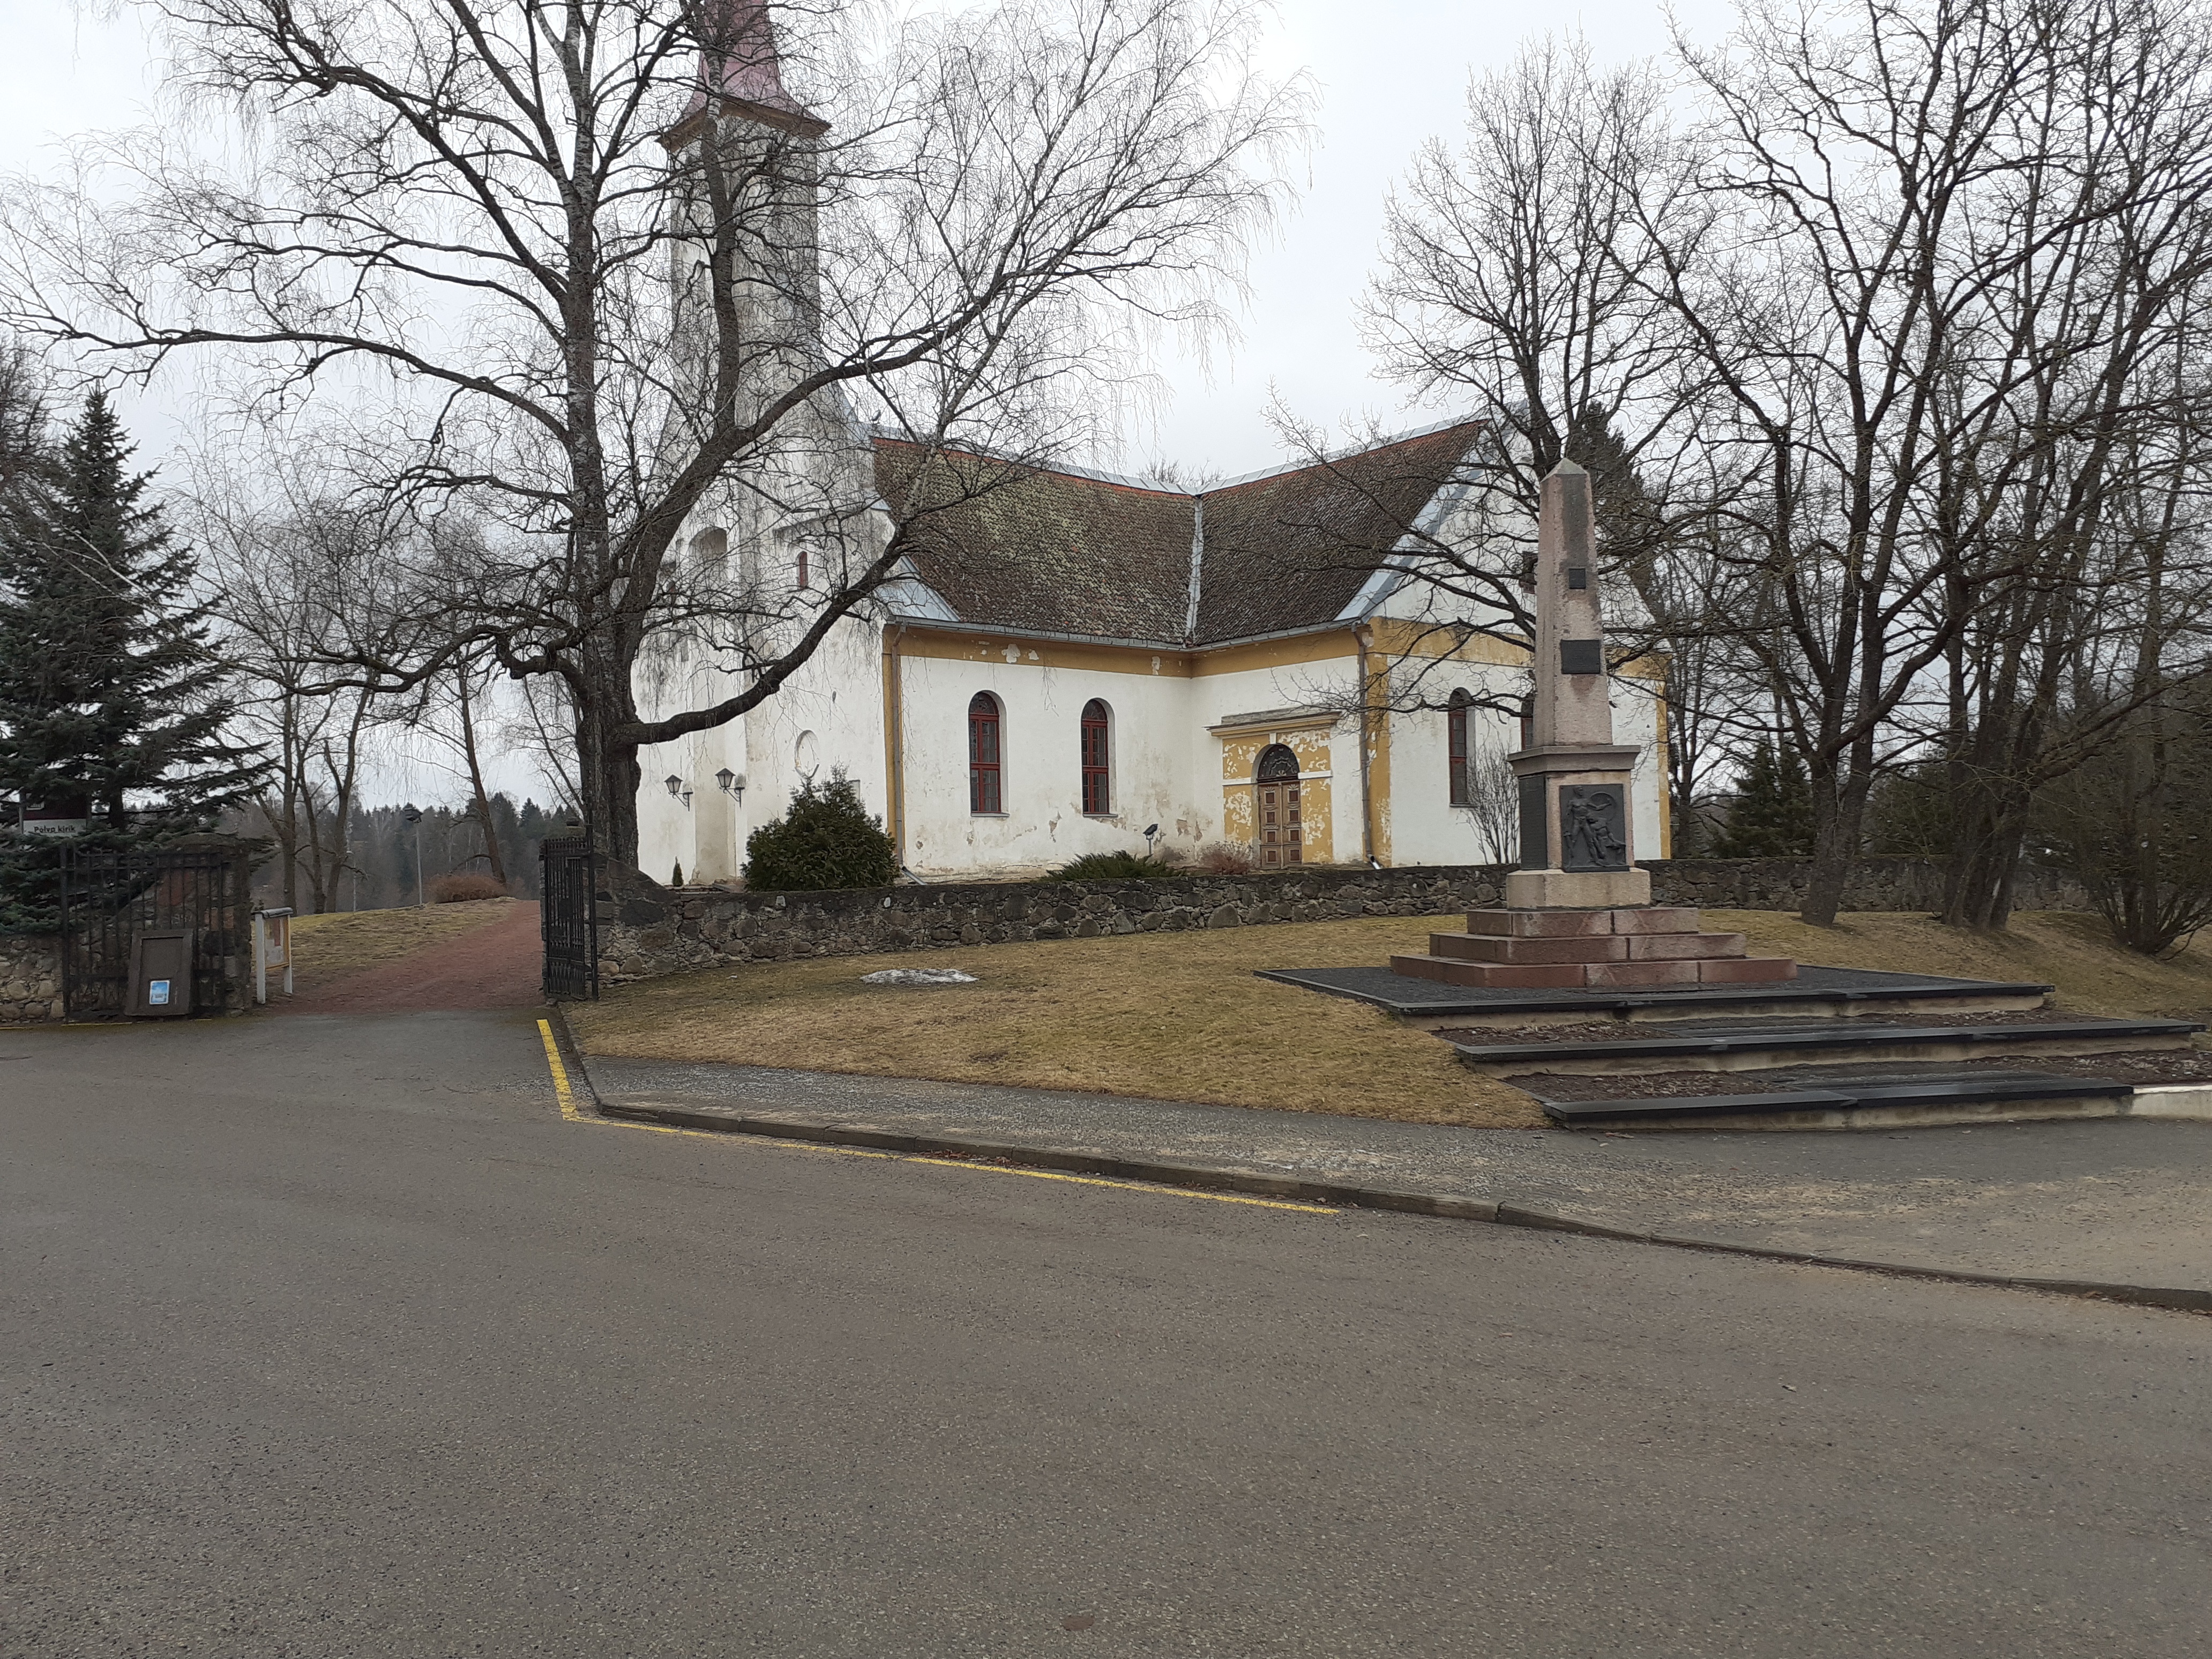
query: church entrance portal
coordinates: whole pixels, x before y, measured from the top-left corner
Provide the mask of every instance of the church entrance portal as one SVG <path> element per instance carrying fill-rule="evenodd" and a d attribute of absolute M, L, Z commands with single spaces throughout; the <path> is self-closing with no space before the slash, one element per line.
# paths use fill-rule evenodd
<path fill-rule="evenodd" d="M 1279 868 L 1303 863 L 1303 836 L 1298 761 L 1289 747 L 1278 744 L 1263 750 L 1257 761 L 1255 785 L 1257 798 L 1256 829 L 1258 860 L 1261 868 Z"/>

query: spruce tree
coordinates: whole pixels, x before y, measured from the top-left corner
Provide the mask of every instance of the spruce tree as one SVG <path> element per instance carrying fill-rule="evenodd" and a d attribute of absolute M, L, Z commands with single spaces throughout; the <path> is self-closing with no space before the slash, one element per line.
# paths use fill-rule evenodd
<path fill-rule="evenodd" d="M 1714 848 L 1714 856 L 1723 858 L 1799 858 L 1809 856 L 1813 849 L 1814 827 L 1810 788 L 1802 763 L 1796 755 L 1771 742 L 1762 742 L 1749 757 L 1723 830 Z"/>
<path fill-rule="evenodd" d="M 209 642 L 212 602 L 196 594 L 194 556 L 175 542 L 148 493 L 149 477 L 128 471 L 131 449 L 105 395 L 94 392 L 58 453 L 0 510 L 0 798 L 81 806 L 88 824 L 79 846 L 143 849 L 214 827 L 220 811 L 243 800 L 265 767 L 255 750 L 229 736 L 231 673 Z M 56 866 L 52 838 L 0 836 L 0 929 L 25 932 L 52 927 Z"/>

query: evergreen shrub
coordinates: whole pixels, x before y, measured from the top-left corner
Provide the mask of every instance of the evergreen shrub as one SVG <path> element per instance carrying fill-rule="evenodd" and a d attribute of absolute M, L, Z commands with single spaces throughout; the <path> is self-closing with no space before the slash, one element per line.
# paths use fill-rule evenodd
<path fill-rule="evenodd" d="M 1724 859 L 1809 857 L 1814 848 L 1812 792 L 1802 762 L 1794 752 L 1784 750 L 1772 743 L 1761 743 L 1750 757 L 1712 855 Z"/>
<path fill-rule="evenodd" d="M 748 890 L 757 891 L 810 891 L 886 886 L 896 870 L 896 852 L 879 817 L 868 813 L 854 784 L 839 769 L 818 788 L 811 780 L 794 793 L 785 816 L 755 830 L 748 839 L 744 878 Z"/>
<path fill-rule="evenodd" d="M 1060 881 L 1171 878 L 1182 873 L 1167 864 L 1125 851 L 1087 854 L 1049 872 L 1047 879 Z"/>

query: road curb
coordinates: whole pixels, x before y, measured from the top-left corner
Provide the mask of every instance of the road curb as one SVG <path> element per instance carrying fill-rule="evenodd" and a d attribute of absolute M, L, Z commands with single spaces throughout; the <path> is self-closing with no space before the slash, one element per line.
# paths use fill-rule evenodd
<path fill-rule="evenodd" d="M 961 1135 L 918 1134 L 866 1127 L 700 1111 L 665 1105 L 608 1102 L 599 1096 L 583 1057 L 556 1006 L 551 1017 L 566 1062 L 598 1115 L 611 1119 L 704 1132 L 863 1148 L 907 1155 L 995 1163 L 1162 1185 L 1504 1225 L 1613 1241 L 1875 1273 L 1896 1278 L 2035 1291 L 2181 1311 L 2212 1314 L 2212 1290 L 1984 1273 L 1748 1244 L 1689 1234 L 1624 1228 L 1510 1201 L 1293 1177 L 1156 1159 L 1131 1159 L 1085 1152 L 1013 1146 Z"/>

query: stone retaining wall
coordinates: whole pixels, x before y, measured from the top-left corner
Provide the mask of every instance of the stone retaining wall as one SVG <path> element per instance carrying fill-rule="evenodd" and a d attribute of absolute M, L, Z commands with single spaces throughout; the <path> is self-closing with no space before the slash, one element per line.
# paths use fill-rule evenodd
<path fill-rule="evenodd" d="M 1404 867 L 1381 871 L 1330 866 L 1248 876 L 1199 875 L 1168 880 L 950 884 L 800 894 L 755 894 L 665 888 L 627 872 L 600 893 L 600 981 L 609 985 L 730 963 L 947 948 L 971 945 L 1274 924 L 1379 915 L 1446 915 L 1498 903 L 1506 866 Z M 1809 866 L 1802 860 L 1650 861 L 1656 902 L 1711 908 L 1795 910 L 1802 901 Z M 1856 868 L 1846 894 L 1845 909 L 1925 909 L 1942 892 L 1942 866 L 1909 860 L 1869 860 Z M 2055 886 L 2021 901 L 2026 908 L 2065 908 Z"/>
<path fill-rule="evenodd" d="M 52 935 L 0 935 L 0 1025 L 59 1021 L 64 1018 L 58 938 Z"/>

